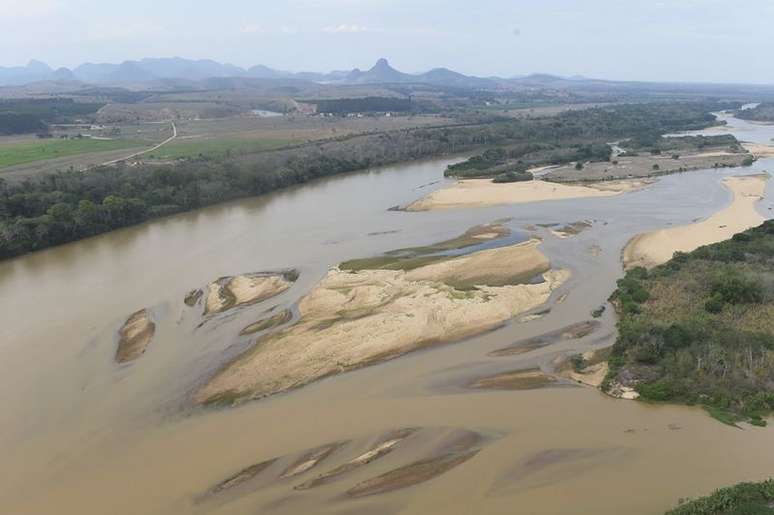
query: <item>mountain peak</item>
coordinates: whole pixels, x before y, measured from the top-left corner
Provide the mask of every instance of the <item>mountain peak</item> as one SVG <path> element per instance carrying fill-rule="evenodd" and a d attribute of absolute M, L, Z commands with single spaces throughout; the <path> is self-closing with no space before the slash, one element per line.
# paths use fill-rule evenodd
<path fill-rule="evenodd" d="M 393 70 L 393 69 L 386 58 L 380 58 L 371 69 L 371 70 L 375 71 L 386 70 Z"/>
<path fill-rule="evenodd" d="M 45 63 L 38 60 L 33 59 L 28 62 L 27 67 L 28 69 L 41 72 L 49 72 L 53 70 Z"/>

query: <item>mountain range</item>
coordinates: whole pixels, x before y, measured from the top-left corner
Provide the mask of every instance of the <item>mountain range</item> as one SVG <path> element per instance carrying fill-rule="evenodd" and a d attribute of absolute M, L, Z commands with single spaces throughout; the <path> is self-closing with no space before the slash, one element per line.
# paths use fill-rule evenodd
<path fill-rule="evenodd" d="M 119 63 L 85 63 L 71 70 L 67 68 L 54 69 L 41 61 L 33 60 L 26 66 L 0 67 L 0 86 L 21 86 L 36 83 L 47 91 L 79 85 L 120 86 L 144 89 L 214 88 L 239 89 L 260 84 L 264 87 L 307 89 L 323 85 L 406 84 L 472 90 L 501 91 L 529 91 L 552 90 L 562 93 L 570 91 L 595 96 L 602 94 L 624 95 L 646 91 L 656 94 L 748 95 L 763 95 L 774 98 L 774 85 L 762 85 L 621 81 L 594 79 L 580 76 L 564 77 L 547 74 L 535 74 L 510 78 L 469 76 L 446 68 L 436 68 L 420 74 L 404 73 L 393 68 L 385 58 L 379 59 L 369 70 L 334 71 L 327 73 L 281 71 L 261 65 L 244 68 L 211 60 L 195 60 L 174 57 L 170 58 L 147 58 Z"/>
<path fill-rule="evenodd" d="M 171 58 L 150 58 L 126 61 L 119 64 L 107 63 L 85 63 L 71 70 L 67 68 L 54 69 L 41 61 L 33 60 L 26 66 L 0 67 L 0 85 L 21 85 L 42 81 L 76 81 L 93 84 L 112 84 L 141 83 L 158 80 L 178 80 L 197 81 L 214 78 L 298 79 L 320 83 L 355 84 L 400 83 L 413 83 L 466 88 L 494 89 L 502 79 L 472 77 L 444 68 L 437 68 L 421 74 L 410 74 L 399 71 L 392 67 L 386 59 L 379 59 L 373 67 L 367 70 L 335 71 L 328 73 L 300 72 L 296 73 L 278 70 L 261 65 L 244 68 L 211 60 L 194 60 L 175 57 Z"/>

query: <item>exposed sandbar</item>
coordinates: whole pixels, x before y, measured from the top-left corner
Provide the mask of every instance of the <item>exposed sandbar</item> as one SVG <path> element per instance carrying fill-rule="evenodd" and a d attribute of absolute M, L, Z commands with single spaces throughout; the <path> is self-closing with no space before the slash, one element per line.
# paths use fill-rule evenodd
<path fill-rule="evenodd" d="M 495 183 L 490 179 L 460 180 L 450 186 L 436 191 L 406 207 L 406 211 L 421 211 L 441 209 L 484 207 L 497 205 L 592 197 L 608 197 L 620 194 L 623 190 L 603 189 L 577 185 L 561 184 L 537 180 L 525 182 L 505 183 Z"/>
<path fill-rule="evenodd" d="M 352 471 L 369 464 L 385 456 L 393 451 L 407 438 L 416 432 L 417 428 L 408 428 L 390 432 L 384 436 L 372 447 L 368 450 L 343 464 L 313 479 L 294 487 L 295 490 L 305 490 L 317 487 L 331 482 Z"/>
<path fill-rule="evenodd" d="M 734 195 L 731 205 L 703 221 L 692 224 L 664 229 L 638 235 L 629 242 L 623 252 L 624 265 L 627 269 L 639 266 L 648 268 L 662 264 L 672 258 L 675 252 L 690 252 L 701 246 L 722 241 L 730 238 L 735 234 L 761 224 L 765 219 L 756 209 L 756 205 L 763 197 L 769 174 L 759 174 L 757 175 L 724 178 L 723 183 Z"/>
<path fill-rule="evenodd" d="M 498 357 L 516 355 L 521 354 L 542 348 L 563 341 L 579 339 L 587 336 L 591 334 L 601 326 L 600 322 L 591 320 L 577 323 L 562 328 L 545 334 L 517 342 L 507 347 L 495 350 L 489 353 L 488 356 Z"/>
<path fill-rule="evenodd" d="M 292 319 L 292 311 L 289 309 L 285 309 L 273 315 L 251 324 L 244 328 L 240 333 L 240 335 L 248 335 L 275 328 L 288 322 Z"/>
<path fill-rule="evenodd" d="M 478 389 L 513 390 L 528 390 L 542 388 L 550 385 L 556 383 L 557 379 L 543 372 L 538 368 L 533 369 L 521 370 L 507 372 L 481 378 L 472 381 L 467 385 L 471 388 Z"/>
<path fill-rule="evenodd" d="M 477 432 L 463 430 L 459 431 L 438 448 L 432 455 L 360 483 L 347 491 L 349 497 L 357 498 L 386 493 L 419 484 L 435 478 L 464 463 L 474 457 L 480 450 L 479 446 L 484 442 L 483 436 Z"/>
<path fill-rule="evenodd" d="M 270 272 L 247 274 L 221 278 L 211 283 L 206 287 L 205 300 L 205 315 L 223 312 L 238 306 L 257 303 L 277 295 L 287 290 L 298 277 L 297 272 L 292 271 L 274 273 Z M 186 295 L 186 300 L 189 306 L 191 301 L 195 302 L 193 292 Z"/>
<path fill-rule="evenodd" d="M 497 328 L 515 316 L 545 303 L 549 297 L 570 275 L 566 270 L 546 270 L 542 275 L 543 281 L 536 284 L 505 284 L 533 271 L 548 269 L 548 260 L 536 248 L 539 242 L 534 240 L 523 244 L 481 251 L 411 270 L 364 270 L 354 273 L 333 269 L 299 304 L 299 319 L 288 327 L 260 338 L 254 347 L 223 368 L 200 389 L 194 399 L 199 403 L 232 404 L 240 400 L 264 397 L 302 386 L 319 379 L 384 361 L 424 347 L 459 340 Z M 449 284 L 465 285 L 467 289 L 459 289 Z"/>
<path fill-rule="evenodd" d="M 751 154 L 756 158 L 761 158 L 774 157 L 774 145 L 770 145 L 758 143 L 743 143 L 742 146 Z"/>
<path fill-rule="evenodd" d="M 155 332 L 155 325 L 146 309 L 142 309 L 132 314 L 123 325 L 119 331 L 119 342 L 115 358 L 118 363 L 123 363 L 132 361 L 138 358 L 144 353 L 151 342 Z"/>

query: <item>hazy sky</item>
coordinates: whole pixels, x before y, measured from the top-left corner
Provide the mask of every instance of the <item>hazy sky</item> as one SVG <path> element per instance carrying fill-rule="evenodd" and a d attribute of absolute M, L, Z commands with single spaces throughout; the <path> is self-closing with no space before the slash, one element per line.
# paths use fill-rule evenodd
<path fill-rule="evenodd" d="M 538 72 L 622 79 L 774 83 L 774 39 L 771 29 L 774 18 L 774 0 L 427 0 L 130 0 L 0 0 L 0 65 L 23 65 L 32 57 L 54 65 L 72 67 L 83 62 L 113 62 L 144 57 L 167 57 L 210 58 L 243 66 L 262 64 L 280 69 L 319 71 L 370 67 L 378 57 L 387 57 L 396 68 L 413 73 L 442 65 L 468 74 L 509 76 Z"/>

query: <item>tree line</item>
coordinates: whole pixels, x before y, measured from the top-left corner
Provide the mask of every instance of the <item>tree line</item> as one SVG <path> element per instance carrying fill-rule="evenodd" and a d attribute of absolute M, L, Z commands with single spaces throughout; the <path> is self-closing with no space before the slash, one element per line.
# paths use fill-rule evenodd
<path fill-rule="evenodd" d="M 477 125 L 411 129 L 341 138 L 288 149 L 231 157 L 189 159 L 172 165 L 156 166 L 149 165 L 105 167 L 84 171 L 64 171 L 14 183 L 0 180 L 0 257 L 5 258 L 94 235 L 161 216 L 190 210 L 224 201 L 262 194 L 325 176 L 427 157 L 470 151 L 478 148 L 522 143 L 526 144 L 558 140 L 597 143 L 655 127 L 664 132 L 703 128 L 715 120 L 706 116 L 716 103 L 625 105 L 564 113 L 555 117 L 516 120 L 498 119 Z"/>

